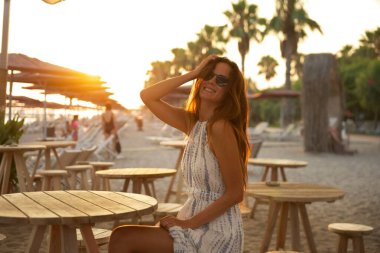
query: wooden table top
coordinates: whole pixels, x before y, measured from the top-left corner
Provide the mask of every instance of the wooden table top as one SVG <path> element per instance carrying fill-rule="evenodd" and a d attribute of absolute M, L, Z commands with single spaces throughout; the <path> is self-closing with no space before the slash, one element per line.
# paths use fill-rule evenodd
<path fill-rule="evenodd" d="M 54 141 L 36 141 L 23 143 L 21 144 L 38 145 L 42 145 L 47 147 L 45 148 L 54 148 L 67 147 L 76 145 L 76 141 L 69 141 L 65 140 L 59 141 L 61 140 L 58 140 Z"/>
<path fill-rule="evenodd" d="M 99 171 L 96 172 L 96 175 L 102 177 L 119 179 L 124 178 L 156 178 L 170 176 L 175 174 L 176 173 L 176 169 L 162 168 L 119 168 L 115 169 L 111 169 Z"/>
<path fill-rule="evenodd" d="M 246 191 L 247 195 L 257 198 L 259 198 L 283 202 L 331 202 L 343 198 L 345 193 L 343 190 L 333 187 L 315 184 L 307 183 L 280 182 L 278 186 L 269 186 L 264 182 L 259 182 L 257 183 L 252 183 L 248 185 Z"/>
<path fill-rule="evenodd" d="M 91 191 L 72 190 L 68 191 L 58 191 L 30 192 L 7 194 L 0 196 L 0 223 L 10 223 L 39 225 L 54 224 L 85 224 L 106 221 L 111 221 L 119 219 L 132 218 L 137 215 L 144 215 L 152 213 L 157 207 L 157 200 L 151 197 L 145 195 L 121 192 L 101 191 Z"/>
<path fill-rule="evenodd" d="M 46 146 L 42 145 L 35 145 L 23 144 L 19 144 L 17 145 L 0 145 L 0 150 L 1 152 L 16 151 L 30 151 L 46 149 Z"/>
<path fill-rule="evenodd" d="M 99 161 L 98 161 L 88 161 L 88 164 L 96 166 L 112 166 L 116 163 L 113 162 Z"/>
<path fill-rule="evenodd" d="M 284 167 L 291 168 L 304 167 L 308 165 L 308 163 L 304 161 L 296 160 L 283 159 L 265 158 L 249 158 L 248 161 L 249 165 L 250 164 L 261 166 L 269 166 Z"/>
<path fill-rule="evenodd" d="M 171 140 L 169 141 L 164 141 L 160 142 L 160 145 L 165 146 L 175 147 L 178 148 L 182 148 L 186 146 L 187 142 L 186 140 Z"/>

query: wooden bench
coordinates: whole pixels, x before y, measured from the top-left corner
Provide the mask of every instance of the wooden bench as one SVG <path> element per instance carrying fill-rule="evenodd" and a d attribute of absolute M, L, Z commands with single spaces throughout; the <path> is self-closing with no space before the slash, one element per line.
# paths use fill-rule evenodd
<path fill-rule="evenodd" d="M 353 244 L 353 253 L 364 253 L 365 251 L 364 245 L 363 236 L 370 234 L 373 230 L 373 228 L 369 226 L 359 224 L 347 223 L 333 223 L 328 225 L 328 230 L 335 233 L 339 235 L 337 250 L 338 253 L 347 253 L 348 244 L 348 240 L 351 239 Z"/>

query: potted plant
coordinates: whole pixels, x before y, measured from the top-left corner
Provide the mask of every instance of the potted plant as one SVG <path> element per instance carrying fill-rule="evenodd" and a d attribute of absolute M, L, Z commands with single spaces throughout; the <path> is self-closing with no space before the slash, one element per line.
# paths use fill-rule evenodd
<path fill-rule="evenodd" d="M 24 119 L 20 119 L 19 115 L 16 114 L 13 118 L 14 119 L 9 120 L 5 123 L 0 123 L 0 145 L 11 145 L 18 144 L 23 132 Z M 16 191 L 18 186 L 18 182 L 15 164 L 13 160 L 11 166 L 10 182 L 9 186 L 10 188 L 10 192 L 12 192 Z M 0 161 L 2 158 L 2 154 L 0 154 Z"/>

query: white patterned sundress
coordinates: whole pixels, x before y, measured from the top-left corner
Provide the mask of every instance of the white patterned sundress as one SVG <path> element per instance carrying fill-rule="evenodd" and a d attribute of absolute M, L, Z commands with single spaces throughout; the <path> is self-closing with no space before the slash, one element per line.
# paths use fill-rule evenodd
<path fill-rule="evenodd" d="M 225 189 L 217 159 L 210 149 L 207 140 L 207 121 L 202 122 L 198 121 L 193 128 L 189 136 L 188 143 L 185 149 L 182 160 L 182 174 L 188 190 L 188 198 L 183 207 L 176 216 L 180 219 L 188 219 L 200 212 L 217 199 L 224 193 Z M 178 226 L 170 228 L 169 231 L 174 241 L 174 253 L 241 253 L 243 250 L 243 240 L 244 236 L 241 216 L 239 206 L 235 205 L 227 210 L 225 213 L 209 223 L 195 229 L 184 229 Z"/>

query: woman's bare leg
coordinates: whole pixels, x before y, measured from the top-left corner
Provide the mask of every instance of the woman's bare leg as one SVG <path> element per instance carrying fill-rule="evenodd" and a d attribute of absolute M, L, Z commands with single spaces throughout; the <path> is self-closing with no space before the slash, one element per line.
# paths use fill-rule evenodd
<path fill-rule="evenodd" d="M 147 253 L 152 252 L 173 253 L 173 240 L 168 231 L 160 227 L 156 226 L 146 226 L 126 225 L 118 227 L 112 232 L 109 243 L 109 253 Z"/>

